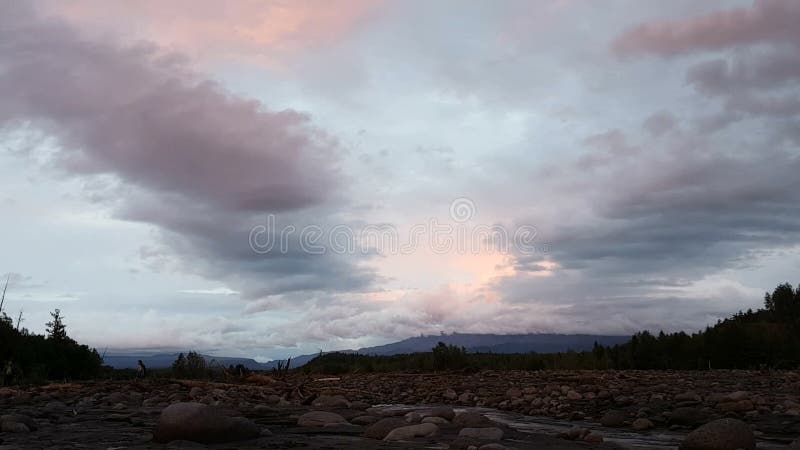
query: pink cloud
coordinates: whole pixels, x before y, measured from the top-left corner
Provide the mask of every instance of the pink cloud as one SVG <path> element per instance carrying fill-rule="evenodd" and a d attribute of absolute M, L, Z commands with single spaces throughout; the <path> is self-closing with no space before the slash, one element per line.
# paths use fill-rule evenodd
<path fill-rule="evenodd" d="M 279 56 L 336 41 L 349 33 L 381 0 L 324 1 L 312 0 L 285 1 L 281 0 L 269 2 L 246 0 L 231 2 L 219 2 L 208 0 L 179 0 L 167 2 L 148 0 L 133 2 L 110 2 L 99 0 L 82 0 L 78 2 L 66 2 L 40 0 L 39 9 L 65 19 L 81 28 L 112 34 L 124 34 L 137 39 L 145 39 L 181 51 L 199 59 L 239 58 L 254 59 L 274 64 Z"/>
<path fill-rule="evenodd" d="M 752 7 L 719 11 L 691 19 L 658 21 L 641 24 L 619 36 L 612 44 L 612 51 L 619 56 L 630 56 L 644 54 L 653 54 L 666 57 L 706 50 L 716 50 L 729 47 L 764 42 L 788 42 L 796 45 L 800 44 L 800 3 L 790 0 L 757 0 Z"/>

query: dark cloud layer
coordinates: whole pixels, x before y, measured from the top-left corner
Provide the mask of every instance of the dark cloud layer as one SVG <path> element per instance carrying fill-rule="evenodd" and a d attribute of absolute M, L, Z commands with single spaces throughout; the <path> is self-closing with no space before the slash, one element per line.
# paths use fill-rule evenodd
<path fill-rule="evenodd" d="M 162 53 L 153 46 L 120 47 L 112 44 L 87 41 L 66 26 L 36 18 L 13 2 L 0 23 L 0 54 L 2 65 L 0 117 L 5 121 L 31 121 L 58 136 L 62 149 L 58 155 L 59 163 L 70 171 L 88 174 L 111 173 L 136 186 L 176 195 L 179 200 L 203 203 L 214 208 L 235 211 L 263 211 L 293 209 L 321 203 L 336 183 L 335 142 L 311 126 L 306 115 L 293 111 L 272 112 L 260 103 L 235 97 L 213 82 L 199 78 L 190 72 L 180 56 Z"/>
<path fill-rule="evenodd" d="M 310 124 L 309 115 L 291 110 L 271 111 L 263 104 L 232 95 L 221 86 L 192 72 L 180 55 L 165 53 L 151 43 L 128 47 L 88 39 L 62 23 L 37 17 L 23 2 L 9 2 L 0 20 L 0 125 L 8 129 L 29 124 L 58 139 L 53 162 L 68 174 L 83 176 L 110 175 L 121 181 L 120 198 L 112 199 L 118 217 L 154 225 L 187 270 L 236 283 L 236 287 L 253 297 L 301 290 L 352 289 L 370 280 L 345 260 L 335 264 L 327 258 L 302 254 L 294 241 L 287 254 L 267 257 L 253 253 L 248 244 L 249 229 L 266 213 L 297 214 L 325 206 L 340 185 L 338 146 L 335 140 Z"/>

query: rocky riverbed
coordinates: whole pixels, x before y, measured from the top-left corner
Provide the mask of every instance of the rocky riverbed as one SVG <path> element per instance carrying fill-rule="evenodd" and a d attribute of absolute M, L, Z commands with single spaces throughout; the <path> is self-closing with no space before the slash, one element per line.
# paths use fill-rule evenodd
<path fill-rule="evenodd" d="M 22 389 L 0 388 L 0 449 L 25 448 L 274 448 L 381 449 L 385 448 L 522 449 L 657 448 L 711 449 L 784 448 L 800 435 L 800 374 L 792 372 L 718 371 L 684 372 L 570 371 L 506 371 L 469 374 L 362 374 L 333 377 L 293 374 L 282 380 L 260 375 L 225 383 L 160 379 L 59 384 Z"/>

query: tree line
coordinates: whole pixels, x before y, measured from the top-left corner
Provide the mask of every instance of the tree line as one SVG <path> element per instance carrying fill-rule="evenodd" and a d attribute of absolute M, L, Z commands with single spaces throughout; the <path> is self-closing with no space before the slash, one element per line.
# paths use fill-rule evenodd
<path fill-rule="evenodd" d="M 67 335 L 64 319 L 59 308 L 51 313 L 51 321 L 46 324 L 46 331 L 44 335 L 35 334 L 24 328 L 19 329 L 19 322 L 15 326 L 12 319 L 4 313 L 0 313 L 0 359 L 4 384 L 31 383 L 44 382 L 48 380 L 87 379 L 93 378 L 100 374 L 102 369 L 102 359 L 95 349 L 79 344 Z"/>

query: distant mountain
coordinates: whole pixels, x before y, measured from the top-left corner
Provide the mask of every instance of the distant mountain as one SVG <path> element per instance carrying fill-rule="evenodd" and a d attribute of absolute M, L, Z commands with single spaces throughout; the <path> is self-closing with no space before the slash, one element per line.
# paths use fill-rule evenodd
<path fill-rule="evenodd" d="M 543 334 L 516 334 L 510 335 L 488 334 L 465 334 L 456 333 L 449 334 L 413 337 L 401 341 L 380 346 L 358 349 L 358 353 L 373 355 L 390 355 L 430 351 L 439 342 L 466 348 L 468 352 L 475 353 L 479 352 L 486 353 L 549 353 L 564 352 L 569 350 L 580 351 L 591 350 L 595 342 L 605 346 L 611 346 L 625 343 L 630 340 L 630 336 L 584 335 Z"/>
<path fill-rule="evenodd" d="M 605 346 L 612 346 L 630 341 L 630 336 L 542 334 L 515 334 L 511 335 L 489 334 L 466 334 L 454 333 L 448 334 L 415 337 L 384 345 L 351 350 L 342 350 L 338 352 L 357 353 L 371 355 L 392 355 L 409 353 L 428 352 L 439 342 L 464 347 L 468 352 L 495 353 L 550 353 L 591 350 L 595 342 Z M 126 355 L 108 355 L 104 357 L 104 363 L 115 368 L 135 368 L 138 359 L 142 359 L 148 368 L 169 368 L 178 355 L 177 353 L 144 356 Z M 279 362 L 286 362 L 276 360 L 265 363 L 261 363 L 249 358 L 225 357 L 202 355 L 208 362 L 214 361 L 224 366 L 241 364 L 252 370 L 270 370 L 276 367 Z M 291 367 L 301 367 L 319 354 L 309 354 L 292 358 Z"/>
<path fill-rule="evenodd" d="M 171 367 L 172 363 L 177 359 L 179 353 L 163 353 L 165 354 L 145 355 L 124 354 L 112 355 L 107 355 L 103 357 L 104 364 L 111 366 L 117 369 L 133 368 L 137 368 L 137 362 L 140 358 L 146 367 L 156 369 Z M 274 365 L 270 363 L 260 363 L 251 358 L 223 357 L 206 355 L 202 355 L 208 364 L 218 364 L 226 366 L 241 364 L 252 370 L 270 370 Z"/>

